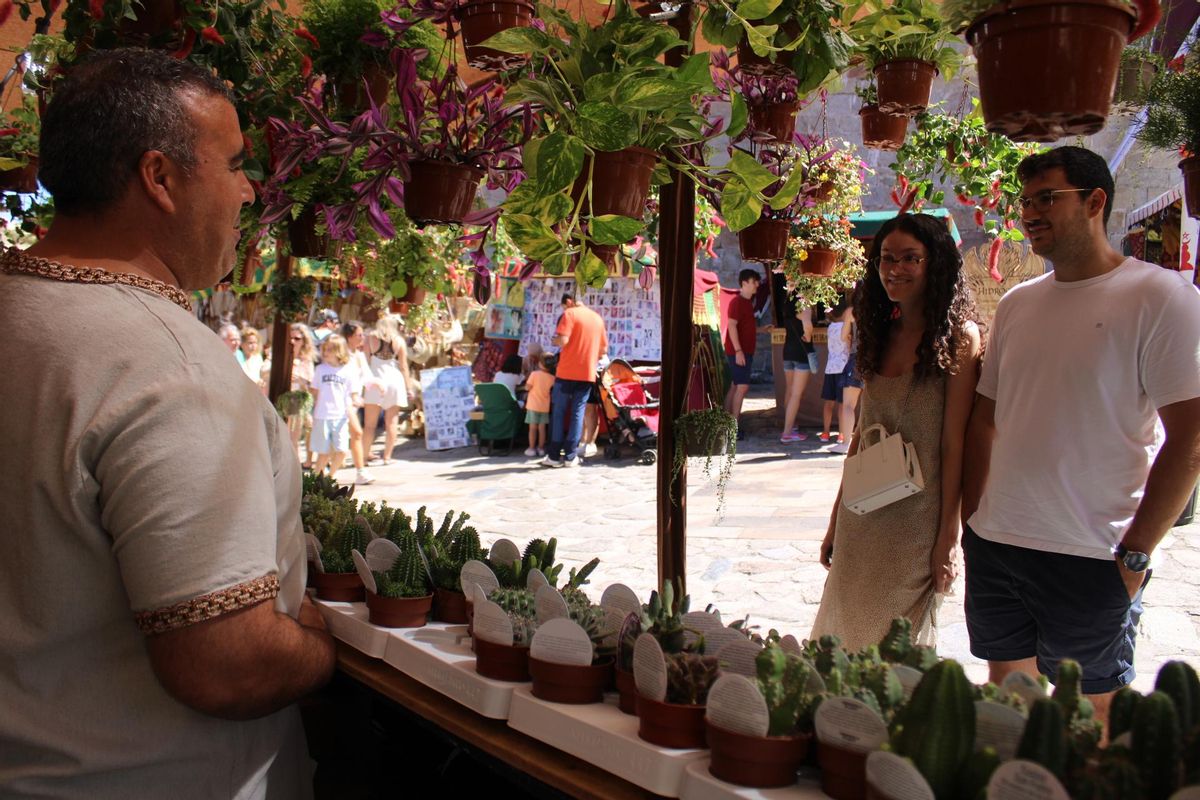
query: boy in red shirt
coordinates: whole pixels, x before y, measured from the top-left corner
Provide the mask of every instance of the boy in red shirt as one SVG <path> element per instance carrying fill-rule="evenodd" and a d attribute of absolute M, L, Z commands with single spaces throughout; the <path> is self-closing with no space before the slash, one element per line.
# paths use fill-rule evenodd
<path fill-rule="evenodd" d="M 739 273 L 740 294 L 730 303 L 724 344 L 731 376 L 731 385 L 725 399 L 724 409 L 740 422 L 740 414 L 744 399 L 749 389 L 752 362 L 756 344 L 757 327 L 752 299 L 761 285 L 761 277 L 757 271 L 747 268 Z M 744 434 L 739 425 L 737 440 L 744 440 Z"/>

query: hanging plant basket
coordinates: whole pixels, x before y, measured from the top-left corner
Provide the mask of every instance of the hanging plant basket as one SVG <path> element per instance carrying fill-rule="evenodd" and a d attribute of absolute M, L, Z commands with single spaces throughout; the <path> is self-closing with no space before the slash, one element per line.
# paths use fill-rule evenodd
<path fill-rule="evenodd" d="M 912 116 L 924 111 L 929 103 L 933 79 L 939 73 L 933 64 L 918 60 L 903 59 L 879 64 L 874 71 L 877 84 L 879 110 L 885 113 Z"/>
<path fill-rule="evenodd" d="M 831 198 L 836 187 L 835 181 L 830 180 L 822 183 L 811 195 L 812 198 L 817 204 L 826 202 Z"/>
<path fill-rule="evenodd" d="M 1132 107 L 1139 107 L 1146 104 L 1148 90 L 1158 73 L 1158 66 L 1155 62 L 1147 60 L 1129 59 L 1121 64 L 1114 92 L 1113 104 L 1119 106 Z"/>
<path fill-rule="evenodd" d="M 487 71 L 507 71 L 523 65 L 527 60 L 526 56 L 507 53 L 480 46 L 488 39 L 501 32 L 512 28 L 529 27 L 534 17 L 534 6 L 522 0 L 468 0 L 459 6 L 455 13 L 460 26 L 468 64 L 472 67 Z"/>
<path fill-rule="evenodd" d="M 334 602 L 359 602 L 364 600 L 365 589 L 361 579 L 357 572 L 345 573 L 326 573 L 318 572 L 310 567 L 310 577 L 318 598 L 324 600 Z"/>
<path fill-rule="evenodd" d="M 32 158 L 26 166 L 13 169 L 0 171 L 0 192 L 6 192 L 24 194 L 30 194 L 38 192 L 38 158 Z"/>
<path fill-rule="evenodd" d="M 762 218 L 738 233 L 740 249 L 743 259 L 763 263 L 777 262 L 785 258 L 788 239 L 791 227 L 791 219 L 781 220 Z"/>
<path fill-rule="evenodd" d="M 907 134 L 908 117 L 901 115 L 893 115 L 882 112 L 876 105 L 865 105 L 859 110 L 864 147 L 889 151 L 898 150 L 903 144 Z"/>
<path fill-rule="evenodd" d="M 706 706 L 702 705 L 686 705 L 658 702 L 639 694 L 636 699 L 637 715 L 639 719 L 638 737 L 646 741 L 663 747 L 674 748 L 706 748 L 705 719 Z"/>
<path fill-rule="evenodd" d="M 485 677 L 508 682 L 526 682 L 531 680 L 529 668 L 529 646 L 508 646 L 495 643 L 475 637 L 474 646 L 477 658 L 476 663 L 476 672 Z"/>
<path fill-rule="evenodd" d="M 411 178 L 405 184 L 405 212 L 417 225 L 432 224 L 460 224 L 470 211 L 480 183 L 485 175 L 484 171 L 471 166 L 441 161 L 421 160 L 409 163 Z"/>
<path fill-rule="evenodd" d="M 764 788 L 788 786 L 796 782 L 798 770 L 807 757 L 811 738 L 809 734 L 761 737 L 744 735 L 725 729 L 706 720 L 707 741 L 711 751 L 709 770 L 718 779 L 741 786 Z"/>
<path fill-rule="evenodd" d="M 646 148 L 632 147 L 623 150 L 610 152 L 598 151 L 594 153 L 595 165 L 591 170 L 592 179 L 590 215 L 597 216 L 614 214 L 637 219 L 642 219 L 649 194 L 652 175 L 658 160 L 657 153 Z M 590 158 L 586 158 L 582 172 L 572 188 L 572 198 L 576 203 L 586 192 Z M 583 212 L 590 213 L 585 200 Z"/>
<path fill-rule="evenodd" d="M 782 142 L 791 142 L 796 124 L 796 115 L 799 109 L 799 102 L 789 103 L 772 103 L 750 106 L 748 112 L 751 129 L 759 132 L 768 134 L 776 140 Z"/>
<path fill-rule="evenodd" d="M 438 588 L 434 589 L 432 614 L 435 621 L 453 624 L 466 624 L 468 620 L 466 610 L 467 602 L 464 593 Z"/>
<path fill-rule="evenodd" d="M 800 271 L 804 274 L 826 277 L 832 276 L 836 269 L 838 261 L 838 253 L 830 248 L 806 248 L 807 257 L 800 262 Z"/>
<path fill-rule="evenodd" d="M 1012 0 L 978 16 L 965 34 L 976 55 L 982 112 L 987 129 L 1018 141 L 1052 142 L 1064 137 L 1093 134 L 1102 129 L 1109 112 L 1122 51 L 1134 26 L 1135 12 L 1118 0 Z"/>
<path fill-rule="evenodd" d="M 1189 217 L 1200 219 L 1200 156 L 1194 156 L 1183 160 L 1178 163 L 1184 178 L 1184 191 Z"/>
<path fill-rule="evenodd" d="M 423 627 L 432 606 L 433 595 L 413 598 L 391 598 L 383 597 L 366 590 L 366 603 L 369 614 L 369 622 L 374 625 L 391 628 L 412 628 Z"/>
<path fill-rule="evenodd" d="M 389 99 L 393 80 L 386 68 L 377 64 L 369 64 L 364 67 L 362 75 L 339 83 L 337 87 L 337 95 L 341 109 L 346 113 L 357 114 L 369 109 L 372 98 L 377 106 L 383 107 Z"/>
<path fill-rule="evenodd" d="M 529 671 L 532 678 L 532 693 L 535 697 L 552 702 L 571 704 L 586 704 L 602 702 L 604 692 L 612 682 L 613 672 L 613 660 L 608 659 L 598 664 L 584 666 L 560 664 L 529 658 Z"/>
<path fill-rule="evenodd" d="M 287 229 L 290 253 L 293 257 L 323 259 L 327 258 L 329 250 L 329 241 L 327 235 L 319 235 L 316 230 L 317 222 L 317 213 L 314 207 L 309 206 L 304 208 L 299 215 L 288 223 Z"/>

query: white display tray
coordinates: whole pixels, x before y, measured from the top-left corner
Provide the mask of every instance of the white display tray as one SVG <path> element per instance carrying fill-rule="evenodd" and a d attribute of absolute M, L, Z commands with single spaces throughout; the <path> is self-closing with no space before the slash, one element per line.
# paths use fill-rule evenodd
<path fill-rule="evenodd" d="M 758 789 L 739 786 L 722 781 L 709 772 L 709 760 L 705 759 L 687 764 L 679 796 L 683 800 L 821 800 L 829 797 L 821 790 L 817 771 L 811 767 L 801 768 L 799 782 L 792 786 L 767 789 Z"/>
<path fill-rule="evenodd" d="M 335 602 L 320 600 L 315 600 L 316 605 L 321 611 L 331 635 L 370 657 L 383 658 L 389 635 L 389 630 L 372 625 L 368 621 L 368 610 L 364 602 Z"/>
<path fill-rule="evenodd" d="M 638 718 L 621 713 L 615 703 L 615 695 L 609 696 L 605 703 L 578 705 L 554 703 L 532 697 L 530 686 L 520 685 L 513 692 L 508 724 L 515 729 L 615 775 L 655 794 L 670 797 L 679 797 L 685 768 L 691 763 L 707 763 L 707 751 L 698 749 L 682 750 L 659 747 L 640 739 L 637 734 Z"/>
<path fill-rule="evenodd" d="M 475 657 L 470 648 L 470 640 L 466 635 L 466 625 L 431 623 L 421 628 L 385 630 L 387 644 L 383 657 L 384 661 L 412 678 L 485 717 L 506 720 L 514 687 L 522 685 L 486 678 L 475 672 Z"/>

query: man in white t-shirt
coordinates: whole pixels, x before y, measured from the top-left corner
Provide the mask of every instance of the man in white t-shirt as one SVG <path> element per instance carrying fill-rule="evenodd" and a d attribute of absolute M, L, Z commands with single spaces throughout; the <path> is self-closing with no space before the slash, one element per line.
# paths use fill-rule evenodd
<path fill-rule="evenodd" d="M 1177 273 L 1121 255 L 1109 246 L 1105 229 L 1112 205 L 1114 184 L 1103 158 L 1081 147 L 1062 147 L 1026 158 L 1020 165 L 1022 220 L 1034 253 L 1049 259 L 1055 271 L 1015 287 L 1000 301 L 989 339 L 967 437 L 963 491 L 966 610 L 972 653 L 989 661 L 991 680 L 998 683 L 1014 671 L 1055 678 L 1059 662 L 1066 657 L 1081 663 L 1083 692 L 1092 697 L 1099 719 L 1106 720 L 1110 693 L 1132 681 L 1135 630 L 1153 551 L 1183 508 L 1200 472 L 1200 294 Z"/>

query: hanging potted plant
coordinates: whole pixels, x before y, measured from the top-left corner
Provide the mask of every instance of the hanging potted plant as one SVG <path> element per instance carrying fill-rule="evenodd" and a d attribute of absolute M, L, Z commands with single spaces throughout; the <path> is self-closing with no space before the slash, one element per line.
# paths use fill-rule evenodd
<path fill-rule="evenodd" d="M 949 42 L 953 35 L 943 17 L 939 6 L 930 0 L 898 0 L 886 4 L 881 0 L 863 0 L 862 5 L 854 4 L 847 10 L 845 18 L 850 35 L 856 42 L 856 54 L 861 55 L 874 75 L 878 91 L 878 108 L 884 113 L 910 115 L 921 112 L 928 106 L 934 77 L 940 73 L 943 78 L 951 78 L 962 59 Z M 868 13 L 855 19 L 865 9 Z"/>
<path fill-rule="evenodd" d="M 36 193 L 38 189 L 37 175 L 38 167 L 38 146 L 40 131 L 40 119 L 35 95 L 23 95 L 21 104 L 7 113 L 0 129 L 0 191 L 27 194 Z"/>
<path fill-rule="evenodd" d="M 781 75 L 756 73 L 731 65 L 727 51 L 718 48 L 712 55 L 712 76 L 720 98 L 735 108 L 736 115 L 746 114 L 745 126 L 737 138 L 749 138 L 758 143 L 790 143 L 795 129 L 797 113 L 804 104 L 797 91 L 797 79 L 790 73 Z"/>
<path fill-rule="evenodd" d="M 797 146 L 755 146 L 748 149 L 733 145 L 731 159 L 714 177 L 706 177 L 702 190 L 715 195 L 719 186 L 720 212 L 730 231 L 738 232 L 742 258 L 771 264 L 784 257 L 791 223 L 797 214 L 806 188 L 817 190 L 816 186 L 806 187 L 803 159 Z"/>
<path fill-rule="evenodd" d="M 1121 54 L 1121 61 L 1114 93 L 1113 104 L 1121 108 L 1141 108 L 1146 104 L 1148 92 L 1157 75 L 1164 67 L 1165 63 L 1161 56 L 1138 46 L 1124 48 Z"/>
<path fill-rule="evenodd" d="M 1145 121 L 1136 134 L 1139 139 L 1153 147 L 1178 151 L 1183 158 L 1179 164 L 1184 179 L 1185 195 L 1189 215 L 1200 219 L 1200 53 L 1194 46 L 1185 58 L 1173 61 L 1156 79 L 1149 90 Z"/>
<path fill-rule="evenodd" d="M 800 221 L 795 228 L 793 258 L 787 260 L 799 274 L 826 277 L 832 277 L 839 267 L 843 268 L 844 281 L 854 276 L 855 281 L 862 276 L 866 259 L 862 244 L 851 236 L 852 224 L 848 218 L 815 214 Z"/>
<path fill-rule="evenodd" d="M 1161 14 L 1157 0 L 947 0 L 942 9 L 952 30 L 964 30 L 976 58 L 982 111 L 988 130 L 1004 134 L 1017 141 L 1051 142 L 1066 136 L 1094 134 L 1103 128 L 1110 106 L 1123 48 L 1155 26 Z"/>
<path fill-rule="evenodd" d="M 408 12 L 413 20 L 429 20 L 445 30 L 445 41 L 454 42 L 457 32 L 461 33 L 467 63 L 474 68 L 487 71 L 506 72 L 520 67 L 526 60 L 524 55 L 507 52 L 485 45 L 488 39 L 509 29 L 532 28 L 536 14 L 535 4 L 527 0 L 403 0 L 400 7 Z"/>
<path fill-rule="evenodd" d="M 264 296 L 264 304 L 268 310 L 268 317 L 273 320 L 280 320 L 286 323 L 301 321 L 306 318 L 314 291 L 314 281 L 310 278 L 295 276 L 281 279 L 277 272 L 272 279 L 271 284 Z"/>
<path fill-rule="evenodd" d="M 459 229 L 452 226 L 428 226 L 419 230 L 400 210 L 393 210 L 388 214 L 397 234 L 393 238 L 383 239 L 368 225 L 362 223 L 355 241 L 344 249 L 341 261 L 349 268 L 347 272 L 375 297 L 383 307 L 396 303 L 421 303 L 427 294 L 444 295 L 454 294 L 456 273 L 454 265 L 459 262 L 463 247 L 459 239 Z"/>
<path fill-rule="evenodd" d="M 805 174 L 801 208 L 806 211 L 846 216 L 862 210 L 862 197 L 865 193 L 867 177 L 875 173 L 860 157 L 855 147 L 845 140 L 821 140 L 814 137 L 801 137 L 799 143 L 803 149 Z"/>
<path fill-rule="evenodd" d="M 882 111 L 878 105 L 878 94 L 874 82 L 856 88 L 856 93 L 862 102 L 859 112 L 860 118 L 863 144 L 866 148 L 895 151 L 903 144 L 907 133 L 908 117 L 901 114 L 892 114 Z"/>

